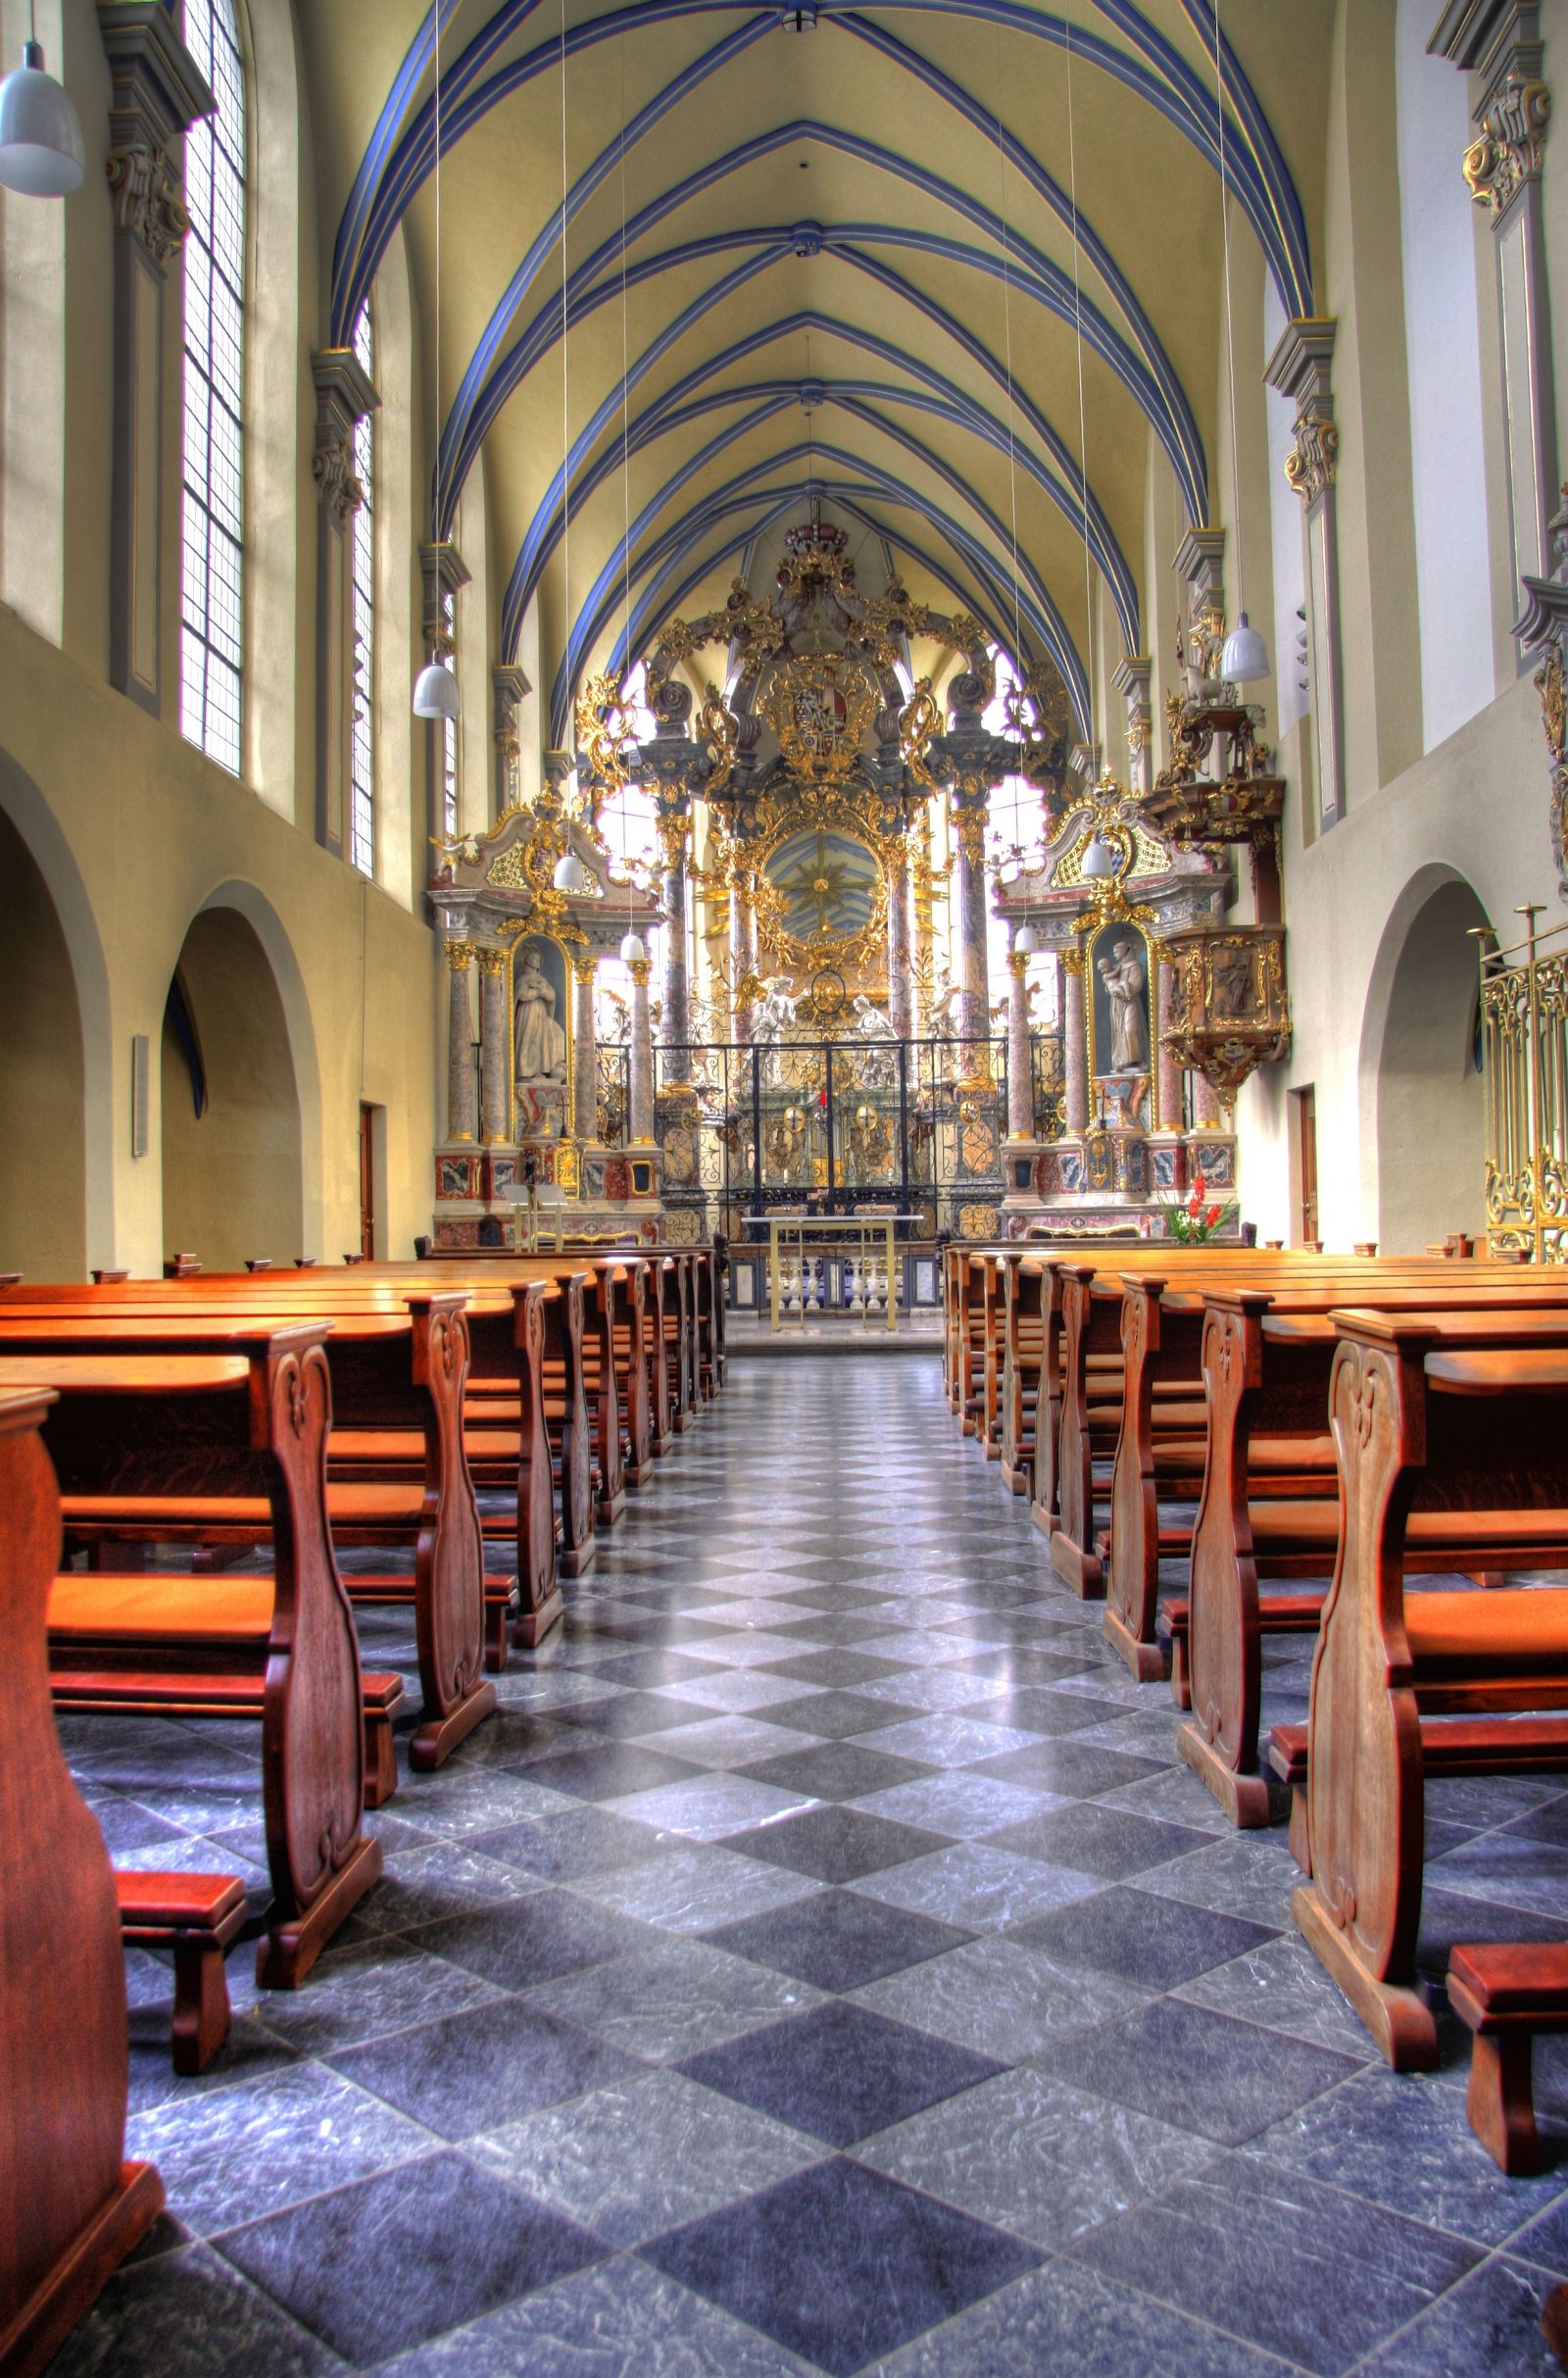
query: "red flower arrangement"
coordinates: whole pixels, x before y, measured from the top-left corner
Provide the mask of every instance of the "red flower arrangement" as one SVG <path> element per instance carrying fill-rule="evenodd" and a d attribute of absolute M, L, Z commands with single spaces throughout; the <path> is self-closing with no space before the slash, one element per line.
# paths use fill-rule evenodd
<path fill-rule="evenodd" d="M 1206 1176 L 1200 1168 L 1196 1174 L 1186 1203 L 1169 1203 L 1164 1206 L 1167 1235 L 1177 1243 L 1200 1244 L 1208 1241 L 1231 1217 L 1235 1208 L 1208 1201 Z"/>

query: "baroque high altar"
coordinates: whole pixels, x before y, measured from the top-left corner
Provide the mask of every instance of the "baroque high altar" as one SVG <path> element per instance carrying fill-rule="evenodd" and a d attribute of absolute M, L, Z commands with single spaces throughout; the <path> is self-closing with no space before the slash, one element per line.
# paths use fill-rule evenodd
<path fill-rule="evenodd" d="M 790 533 L 772 599 L 762 604 L 738 580 L 722 611 L 664 624 L 643 672 L 654 732 L 642 736 L 615 680 L 591 679 L 577 705 L 575 753 L 549 753 L 540 796 L 509 807 L 490 832 L 444 844 L 428 894 L 442 921 L 451 987 L 447 1135 L 435 1152 L 435 1247 L 519 1246 L 541 1200 L 573 1235 L 691 1242 L 720 1230 L 739 1238 L 770 1208 L 899 1212 L 912 1238 L 1165 1233 L 1170 1210 L 1199 1173 L 1224 1204 L 1237 1190 L 1230 1101 L 1252 1067 L 1288 1054 L 1290 1028 L 1276 842 L 1282 793 L 1251 712 L 1216 674 L 1224 617 L 1210 558 L 1196 544 L 1180 694 L 1167 704 L 1171 765 L 1150 781 L 1149 664 L 1124 664 L 1132 783 L 1124 788 L 1070 743 L 1067 692 L 1049 662 L 999 694 L 996 659 L 980 621 L 916 605 L 895 577 L 875 599 L 859 592 L 842 530 L 814 521 Z M 652 807 L 658 845 L 642 866 L 612 860 L 606 815 L 631 787 Z M 630 982 L 615 1037 L 604 1042 L 600 968 L 619 952 Z M 1228 923 L 1236 846 L 1251 852 L 1255 923 Z M 1006 993 L 990 978 L 1004 926 Z M 1024 804 L 1040 830 L 1024 848 Z"/>

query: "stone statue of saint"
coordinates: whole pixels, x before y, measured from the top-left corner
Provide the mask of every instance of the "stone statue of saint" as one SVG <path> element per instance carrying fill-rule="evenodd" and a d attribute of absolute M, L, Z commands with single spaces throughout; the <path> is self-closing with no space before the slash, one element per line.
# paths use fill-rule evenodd
<path fill-rule="evenodd" d="M 521 1085 L 564 1081 L 565 1072 L 566 1035 L 555 1018 L 556 993 L 542 967 L 539 950 L 530 946 L 524 950 L 514 980 L 515 1079 Z"/>
<path fill-rule="evenodd" d="M 1098 968 L 1105 985 L 1110 1007 L 1112 1037 L 1110 1071 L 1138 1071 L 1147 1067 L 1149 1057 L 1146 993 L 1148 977 L 1133 938 L 1121 936 L 1112 943 L 1112 957 L 1100 959 Z"/>
<path fill-rule="evenodd" d="M 858 1036 L 878 1042 L 896 1038 L 889 1017 L 864 994 L 857 994 L 854 999 L 855 1022 L 853 1028 Z"/>

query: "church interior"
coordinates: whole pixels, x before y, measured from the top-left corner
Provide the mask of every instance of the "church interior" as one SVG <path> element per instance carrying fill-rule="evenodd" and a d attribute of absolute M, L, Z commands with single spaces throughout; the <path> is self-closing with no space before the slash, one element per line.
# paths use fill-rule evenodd
<path fill-rule="evenodd" d="M 1568 2368 L 1568 142 L 1554 124 L 1568 0 L 0 0 L 0 2378 L 1531 2378 Z"/>

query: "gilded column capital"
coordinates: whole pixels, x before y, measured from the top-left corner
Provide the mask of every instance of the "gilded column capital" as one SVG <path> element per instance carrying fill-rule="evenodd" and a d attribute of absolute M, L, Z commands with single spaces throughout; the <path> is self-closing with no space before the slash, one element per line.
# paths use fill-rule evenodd
<path fill-rule="evenodd" d="M 1481 129 L 1464 153 L 1462 170 L 1474 201 L 1489 207 L 1494 219 L 1503 214 L 1525 183 L 1539 179 L 1551 111 L 1551 93 L 1544 78 L 1510 73 L 1485 105 L 1478 118 Z"/>
<path fill-rule="evenodd" d="M 454 972 L 466 972 L 475 954 L 475 944 L 462 939 L 451 939 L 444 944 L 449 967 Z"/>
<path fill-rule="evenodd" d="M 1336 479 L 1340 440 L 1334 413 L 1331 372 L 1338 324 L 1331 317 L 1301 317 L 1289 322 L 1265 367 L 1264 377 L 1277 391 L 1296 400 L 1297 412 L 1293 426 L 1293 444 L 1284 465 L 1287 481 L 1309 506 L 1333 487 Z"/>
<path fill-rule="evenodd" d="M 595 953 L 574 954 L 571 960 L 574 980 L 583 987 L 590 987 L 595 983 L 598 959 Z"/>
<path fill-rule="evenodd" d="M 1006 964 L 1009 973 L 1019 980 L 1024 979 L 1029 962 L 1029 953 L 1012 949 L 1007 953 Z"/>
<path fill-rule="evenodd" d="M 681 814 L 661 814 L 657 819 L 657 829 L 666 867 L 672 870 L 682 865 L 689 851 L 693 830 L 693 820 L 689 811 Z"/>
<path fill-rule="evenodd" d="M 1065 975 L 1082 978 L 1085 970 L 1085 956 L 1081 948 L 1058 952 L 1060 966 Z"/>
<path fill-rule="evenodd" d="M 481 971 L 487 976 L 500 976 L 506 970 L 507 955 L 504 949 L 482 946 L 477 948 L 476 954 Z"/>
<path fill-rule="evenodd" d="M 628 971 L 634 984 L 640 988 L 645 988 L 650 980 L 652 966 L 651 959 L 628 961 Z"/>
<path fill-rule="evenodd" d="M 450 540 L 422 543 L 419 549 L 422 586 L 422 631 L 425 644 L 435 661 L 449 661 L 455 649 L 455 639 L 447 618 L 446 602 L 470 581 L 470 574 L 454 541 Z"/>
<path fill-rule="evenodd" d="M 1284 460 L 1284 473 L 1293 490 L 1309 505 L 1335 483 L 1340 441 L 1338 429 L 1330 412 L 1302 410 L 1293 424 L 1294 443 Z"/>

